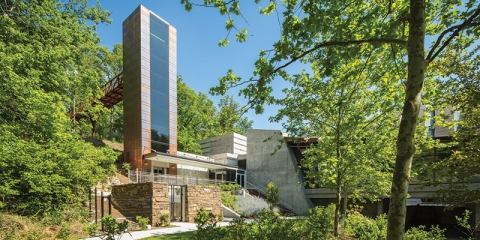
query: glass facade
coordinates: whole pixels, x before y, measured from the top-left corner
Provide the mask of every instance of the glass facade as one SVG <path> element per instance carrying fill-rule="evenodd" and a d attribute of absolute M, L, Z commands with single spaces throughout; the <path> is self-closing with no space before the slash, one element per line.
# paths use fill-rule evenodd
<path fill-rule="evenodd" d="M 169 130 L 169 54 L 169 26 L 155 15 L 151 14 L 150 17 L 150 86 L 151 127 L 151 148 L 159 152 L 166 152 L 169 148 L 169 141 L 170 137 Z"/>

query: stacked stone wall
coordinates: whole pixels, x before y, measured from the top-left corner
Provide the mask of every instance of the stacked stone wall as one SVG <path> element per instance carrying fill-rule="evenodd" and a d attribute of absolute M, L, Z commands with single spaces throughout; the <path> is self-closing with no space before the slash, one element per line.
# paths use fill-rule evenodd
<path fill-rule="evenodd" d="M 160 214 L 169 213 L 168 188 L 167 183 L 149 183 L 136 183 L 112 186 L 112 203 L 113 207 L 124 215 L 127 219 L 134 220 L 136 216 L 149 217 L 151 225 L 160 222 Z"/>
<path fill-rule="evenodd" d="M 222 208 L 221 193 L 219 188 L 215 186 L 205 186 L 191 185 L 187 185 L 185 191 L 185 221 L 194 223 L 194 219 L 201 207 L 202 207 L 209 211 L 218 216 L 222 213 Z"/>
<path fill-rule="evenodd" d="M 154 226 L 161 223 L 160 221 L 160 217 L 161 215 L 166 213 L 170 213 L 170 204 L 168 196 L 168 187 L 167 183 L 153 183 L 152 210 L 152 214 L 151 221 Z"/>
<path fill-rule="evenodd" d="M 160 222 L 160 216 L 166 213 L 170 213 L 170 202 L 168 196 L 168 187 L 167 183 L 136 183 L 112 186 L 112 207 L 117 210 L 130 220 L 135 220 L 135 216 L 149 217 L 151 225 L 155 225 Z M 183 221 L 194 223 L 194 219 L 201 207 L 202 207 L 218 216 L 222 213 L 221 202 L 221 192 L 219 188 L 214 186 L 185 185 L 185 218 Z"/>

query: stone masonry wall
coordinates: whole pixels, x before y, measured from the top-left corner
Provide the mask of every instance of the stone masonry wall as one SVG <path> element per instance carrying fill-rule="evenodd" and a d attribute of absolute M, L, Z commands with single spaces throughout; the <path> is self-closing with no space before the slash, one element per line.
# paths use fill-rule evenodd
<path fill-rule="evenodd" d="M 221 193 L 219 188 L 215 186 L 207 186 L 187 185 L 185 191 L 185 221 L 194 223 L 194 219 L 201 207 L 202 207 L 209 211 L 218 216 L 222 213 L 222 208 Z"/>
<path fill-rule="evenodd" d="M 153 226 L 157 225 L 157 223 L 160 224 L 160 217 L 161 215 L 166 213 L 170 213 L 170 204 L 168 194 L 168 187 L 167 183 L 153 183 L 153 192 L 152 201 L 153 201 L 152 208 L 152 215 L 151 222 Z"/>
<path fill-rule="evenodd" d="M 169 213 L 168 188 L 167 183 L 153 183 L 138 183 L 112 186 L 112 203 L 113 207 L 123 214 L 127 218 L 134 221 L 136 216 L 148 217 L 152 225 L 156 224 L 160 220 L 160 214 Z"/>

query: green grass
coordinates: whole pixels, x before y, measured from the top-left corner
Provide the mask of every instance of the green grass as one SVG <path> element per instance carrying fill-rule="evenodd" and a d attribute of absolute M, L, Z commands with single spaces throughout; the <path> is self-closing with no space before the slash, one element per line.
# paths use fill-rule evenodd
<path fill-rule="evenodd" d="M 166 239 L 171 240 L 190 239 L 193 239 L 195 231 L 188 231 L 190 232 L 185 232 L 179 233 L 169 234 L 152 237 L 144 238 L 141 240 L 162 240 Z"/>

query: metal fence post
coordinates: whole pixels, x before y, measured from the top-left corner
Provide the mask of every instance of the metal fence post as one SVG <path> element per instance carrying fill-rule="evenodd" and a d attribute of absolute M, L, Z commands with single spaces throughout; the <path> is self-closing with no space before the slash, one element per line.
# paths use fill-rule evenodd
<path fill-rule="evenodd" d="M 97 225 L 98 221 L 98 204 L 97 187 L 95 187 L 95 222 Z"/>
<path fill-rule="evenodd" d="M 109 215 L 112 215 L 112 194 L 110 194 L 108 198 L 109 200 Z"/>
<path fill-rule="evenodd" d="M 101 193 L 101 216 L 103 220 L 104 214 L 104 207 L 103 190 Z M 103 232 L 104 230 L 104 225 L 102 220 L 101 224 L 102 222 L 101 226 Z"/>
<path fill-rule="evenodd" d="M 138 167 L 136 170 L 136 183 L 140 183 L 137 181 L 139 180 L 138 171 Z"/>

